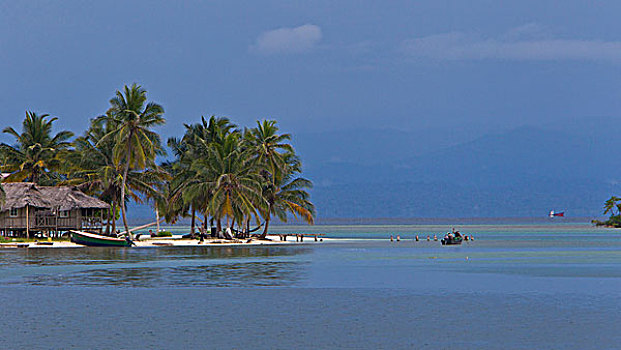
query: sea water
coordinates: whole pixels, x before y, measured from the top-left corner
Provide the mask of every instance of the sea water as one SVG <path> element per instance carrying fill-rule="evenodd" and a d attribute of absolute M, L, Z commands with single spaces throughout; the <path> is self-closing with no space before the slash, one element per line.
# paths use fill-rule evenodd
<path fill-rule="evenodd" d="M 595 228 L 587 224 L 460 225 L 457 229 L 475 239 L 458 246 L 442 246 L 438 240 L 452 227 L 447 225 L 341 226 L 274 226 L 273 233 L 322 233 L 335 240 L 316 241 L 308 236 L 302 244 L 280 246 L 38 249 L 0 251 L 0 297 L 2 301 L 0 348 L 184 348 L 243 349 L 267 348 L 296 349 L 338 348 L 523 349 L 550 349 L 621 348 L 621 336 L 617 329 L 621 319 L 621 230 Z M 186 227 L 167 228 L 175 233 L 188 232 Z"/>

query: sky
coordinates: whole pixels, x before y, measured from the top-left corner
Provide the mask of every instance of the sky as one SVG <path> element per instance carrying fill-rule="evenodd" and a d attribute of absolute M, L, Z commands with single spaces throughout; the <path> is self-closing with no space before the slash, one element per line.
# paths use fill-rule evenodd
<path fill-rule="evenodd" d="M 183 123 L 195 122 L 203 115 L 228 116 L 241 125 L 251 126 L 258 119 L 276 119 L 283 130 L 293 133 L 354 129 L 422 130 L 432 128 L 506 129 L 530 124 L 562 122 L 572 118 L 616 116 L 621 107 L 621 20 L 621 1 L 482 1 L 398 1 L 152 1 L 0 1 L 0 122 L 17 128 L 27 109 L 59 117 L 58 127 L 82 133 L 91 118 L 104 113 L 115 91 L 134 81 L 147 89 L 149 99 L 164 105 L 168 124 L 160 130 L 165 137 L 183 133 Z"/>

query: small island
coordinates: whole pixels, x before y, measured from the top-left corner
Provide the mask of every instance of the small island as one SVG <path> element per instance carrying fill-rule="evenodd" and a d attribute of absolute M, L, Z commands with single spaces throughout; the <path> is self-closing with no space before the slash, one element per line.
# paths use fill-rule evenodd
<path fill-rule="evenodd" d="M 156 230 L 154 236 L 161 237 L 160 222 L 175 224 L 180 218 L 189 218 L 191 223 L 186 239 L 218 238 L 228 240 L 251 239 L 266 240 L 272 218 L 285 222 L 292 216 L 313 225 L 316 211 L 308 192 L 312 185 L 311 181 L 301 176 L 302 164 L 291 143 L 291 135 L 280 132 L 275 120 L 259 120 L 254 127 L 240 127 L 225 117 L 201 117 L 197 123 L 186 124 L 183 136 L 168 138 L 167 145 L 172 152 L 169 158 L 160 136 L 154 129 L 165 124 L 164 109 L 160 104 L 147 101 L 147 93 L 139 84 L 132 84 L 116 92 L 110 103 L 110 108 L 101 115 L 91 119 L 89 129 L 74 139 L 74 133 L 68 130 L 53 133 L 53 124 L 58 118 L 27 111 L 20 133 L 11 126 L 2 131 L 16 138 L 14 144 L 0 143 L 0 169 L 2 173 L 0 191 L 0 240 L 19 238 L 27 240 L 41 238 L 67 240 L 68 230 L 79 230 L 109 236 L 125 236 L 133 240 L 135 228 L 130 230 L 127 209 L 129 202 L 148 203 L 153 207 Z M 120 218 L 124 231 L 117 229 L 116 223 Z"/>
<path fill-rule="evenodd" d="M 604 221 L 596 220 L 592 220 L 592 223 L 597 226 L 602 226 L 616 228 L 621 228 L 621 198 L 616 196 L 612 196 L 604 203 L 604 215 L 610 214 L 609 220 Z"/>

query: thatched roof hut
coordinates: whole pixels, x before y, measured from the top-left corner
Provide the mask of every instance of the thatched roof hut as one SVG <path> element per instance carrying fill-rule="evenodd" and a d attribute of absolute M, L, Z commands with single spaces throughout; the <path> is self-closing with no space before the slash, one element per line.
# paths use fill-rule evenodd
<path fill-rule="evenodd" d="M 107 203 L 85 194 L 73 186 L 61 186 L 57 187 L 45 186 L 40 186 L 33 183 L 1 183 L 2 188 L 5 194 L 5 198 L 0 207 L 0 234 L 21 235 L 25 233 L 27 237 L 33 232 L 60 232 L 74 229 L 101 232 L 103 223 L 104 214 L 109 207 Z"/>
<path fill-rule="evenodd" d="M 88 208 L 97 209 L 105 209 L 110 208 L 108 204 L 96 198 L 87 195 L 72 186 L 61 186 L 57 187 L 47 186 L 40 186 L 33 183 L 21 182 L 23 183 L 3 183 L 1 185 L 5 193 L 5 199 L 0 208 L 0 213 L 11 209 L 28 207 L 43 208 L 63 210 L 82 209 Z"/>

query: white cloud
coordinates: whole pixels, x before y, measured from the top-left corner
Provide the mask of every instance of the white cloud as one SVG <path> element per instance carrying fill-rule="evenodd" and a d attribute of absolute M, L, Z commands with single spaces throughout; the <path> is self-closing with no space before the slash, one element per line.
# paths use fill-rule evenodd
<path fill-rule="evenodd" d="M 251 46 L 251 51 L 257 52 L 263 54 L 280 54 L 301 53 L 310 51 L 318 44 L 322 37 L 322 32 L 320 27 L 312 24 L 306 24 L 301 26 L 292 28 L 281 28 L 262 33 L 257 39 L 255 45 Z"/>
<path fill-rule="evenodd" d="M 559 39 L 544 34 L 541 26 L 529 24 L 514 29 L 499 38 L 485 38 L 475 35 L 458 32 L 446 33 L 411 39 L 403 41 L 401 48 L 406 55 L 413 58 L 427 58 L 441 60 L 508 60 L 531 61 L 577 60 L 604 61 L 621 61 L 621 41 L 586 40 L 570 39 Z"/>

